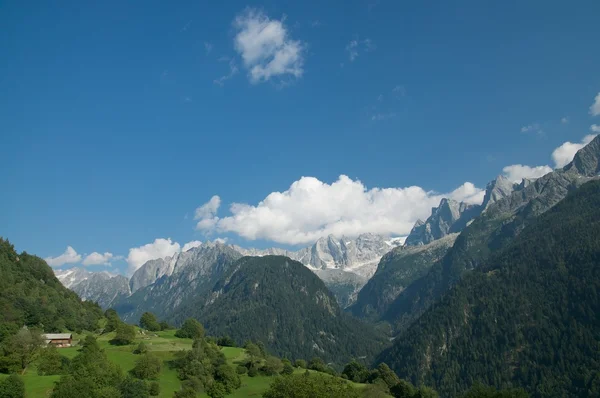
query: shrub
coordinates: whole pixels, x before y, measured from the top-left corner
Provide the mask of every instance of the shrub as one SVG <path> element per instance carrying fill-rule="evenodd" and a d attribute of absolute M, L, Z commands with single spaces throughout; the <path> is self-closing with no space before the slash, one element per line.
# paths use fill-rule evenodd
<path fill-rule="evenodd" d="M 176 331 L 175 335 L 176 337 L 183 338 L 199 339 L 204 337 L 204 327 L 197 320 L 189 318 L 184 323 L 181 328 Z"/>
<path fill-rule="evenodd" d="M 149 388 L 149 394 L 152 396 L 156 396 L 160 395 L 160 386 L 158 382 L 151 382 Z"/>
<path fill-rule="evenodd" d="M 236 368 L 236 372 L 241 375 L 241 374 L 245 374 L 249 371 L 248 370 L 245 366 L 239 365 Z"/>
<path fill-rule="evenodd" d="M 135 366 L 131 371 L 132 375 L 140 379 L 155 379 L 159 376 L 161 368 L 161 362 L 159 358 L 154 355 L 150 353 L 146 353 L 137 360 Z"/>

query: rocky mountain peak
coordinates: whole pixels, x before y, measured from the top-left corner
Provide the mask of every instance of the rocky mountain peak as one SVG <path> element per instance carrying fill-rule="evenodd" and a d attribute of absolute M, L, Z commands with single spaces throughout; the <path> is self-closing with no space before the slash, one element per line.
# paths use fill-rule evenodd
<path fill-rule="evenodd" d="M 600 135 L 597 135 L 591 142 L 577 152 L 572 162 L 563 168 L 564 171 L 573 172 L 588 177 L 592 177 L 597 176 L 600 172 Z"/>

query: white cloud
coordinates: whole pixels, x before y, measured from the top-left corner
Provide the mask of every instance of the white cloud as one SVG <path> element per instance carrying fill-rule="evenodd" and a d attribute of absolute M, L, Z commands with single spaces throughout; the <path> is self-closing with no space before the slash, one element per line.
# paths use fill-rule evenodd
<path fill-rule="evenodd" d="M 56 257 L 48 257 L 44 259 L 50 267 L 56 267 L 61 266 L 65 264 L 76 263 L 81 262 L 82 256 L 75 251 L 72 246 L 68 246 L 63 254 Z"/>
<path fill-rule="evenodd" d="M 103 254 L 97 252 L 93 252 L 85 257 L 82 263 L 84 266 L 97 265 L 110 265 L 111 261 L 115 258 L 111 252 L 106 252 Z"/>
<path fill-rule="evenodd" d="M 230 79 L 237 74 L 239 70 L 233 59 L 229 61 L 229 69 L 230 69 L 229 73 L 218 78 L 213 81 L 213 83 L 218 85 L 223 86 L 225 81 Z"/>
<path fill-rule="evenodd" d="M 167 239 L 159 238 L 153 242 L 136 248 L 132 248 L 129 250 L 129 254 L 127 258 L 127 262 L 129 265 L 129 270 L 131 274 L 146 262 L 150 260 L 170 256 L 180 251 L 180 245 L 176 242 L 172 242 L 170 238 Z"/>
<path fill-rule="evenodd" d="M 233 203 L 230 207 L 231 216 L 220 218 L 204 210 L 200 211 L 202 216 L 197 228 L 206 232 L 233 232 L 249 240 L 264 239 L 286 244 L 304 244 L 314 242 L 320 237 L 328 234 L 354 236 L 366 232 L 380 233 L 386 235 L 407 235 L 418 218 L 425 218 L 430 215 L 431 207 L 437 206 L 443 197 L 450 197 L 456 200 L 466 200 L 472 203 L 481 203 L 484 192 L 470 183 L 466 183 L 454 191 L 447 194 L 441 194 L 426 191 L 420 187 L 414 186 L 403 188 L 368 188 L 360 181 L 341 175 L 338 180 L 329 185 L 313 177 L 303 177 L 293 183 L 285 192 L 273 192 L 256 205 Z M 215 209 L 208 202 L 199 209 Z"/>
<path fill-rule="evenodd" d="M 219 195 L 213 195 L 210 200 L 201 206 L 196 209 L 194 217 L 195 220 L 204 219 L 214 216 L 217 212 L 220 206 L 221 202 Z"/>
<path fill-rule="evenodd" d="M 399 96 L 405 96 L 406 94 L 406 90 L 404 86 L 402 85 L 396 85 L 392 90 L 392 92 L 396 93 Z"/>
<path fill-rule="evenodd" d="M 544 132 L 539 123 L 535 123 L 521 127 L 521 133 L 535 133 L 543 136 Z"/>
<path fill-rule="evenodd" d="M 592 116 L 596 116 L 600 115 L 600 91 L 595 98 L 595 99 L 594 103 L 590 106 L 590 113 Z"/>
<path fill-rule="evenodd" d="M 592 135 L 587 135 L 582 139 L 581 143 L 572 143 L 567 141 L 553 151 L 552 158 L 555 163 L 555 168 L 561 168 L 565 166 L 572 161 L 577 151 L 578 151 L 594 139 L 596 135 L 590 134 Z"/>
<path fill-rule="evenodd" d="M 233 25 L 237 32 L 234 41 L 235 48 L 242 58 L 245 66 L 249 69 L 249 78 L 252 83 L 267 81 L 273 77 L 291 76 L 299 79 L 303 73 L 305 43 L 297 40 L 292 40 L 282 20 L 271 19 L 261 11 L 249 8 L 235 18 Z"/>
<path fill-rule="evenodd" d="M 350 41 L 346 46 L 346 50 L 349 55 L 350 62 L 352 62 L 358 57 L 360 53 L 364 52 L 368 52 L 374 50 L 375 46 L 371 40 L 367 38 L 363 40 L 355 39 Z"/>
<path fill-rule="evenodd" d="M 193 248 L 200 246 L 203 243 L 200 241 L 195 240 L 184 244 L 184 245 L 181 250 L 183 252 L 185 252 Z"/>
<path fill-rule="evenodd" d="M 204 44 L 206 55 L 209 55 L 213 48 L 213 44 L 209 42 L 204 42 Z"/>
<path fill-rule="evenodd" d="M 562 118 L 561 119 L 561 124 L 567 124 L 569 123 L 569 119 L 568 117 L 564 117 Z"/>
<path fill-rule="evenodd" d="M 600 125 L 593 124 L 590 126 L 590 130 L 593 132 L 600 133 Z"/>
<path fill-rule="evenodd" d="M 503 173 L 510 181 L 515 182 L 521 182 L 524 178 L 531 179 L 538 178 L 552 171 L 552 168 L 546 165 L 542 166 L 536 166 L 534 167 L 518 164 L 503 167 Z"/>

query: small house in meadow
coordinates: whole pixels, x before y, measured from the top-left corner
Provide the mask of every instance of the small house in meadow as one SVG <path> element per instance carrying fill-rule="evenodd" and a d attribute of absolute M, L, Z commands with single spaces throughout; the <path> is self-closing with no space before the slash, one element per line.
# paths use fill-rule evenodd
<path fill-rule="evenodd" d="M 42 335 L 47 345 L 52 345 L 56 347 L 70 347 L 72 344 L 72 334 L 66 333 L 60 333 L 56 334 L 44 334 Z"/>

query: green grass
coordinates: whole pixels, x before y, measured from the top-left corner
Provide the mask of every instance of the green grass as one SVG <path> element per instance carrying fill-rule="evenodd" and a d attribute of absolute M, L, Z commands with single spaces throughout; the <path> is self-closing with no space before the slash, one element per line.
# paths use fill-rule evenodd
<path fill-rule="evenodd" d="M 172 397 L 174 392 L 180 390 L 181 382 L 177 376 L 177 371 L 168 367 L 168 361 L 173 359 L 177 351 L 191 349 L 193 340 L 176 338 L 173 331 L 169 331 L 139 334 L 134 344 L 126 346 L 113 346 L 108 342 L 114 337 L 114 333 L 97 336 L 98 343 L 105 351 L 109 360 L 120 366 L 124 373 L 129 372 L 135 365 L 135 361 L 140 357 L 132 352 L 142 340 L 149 350 L 164 361 L 158 381 L 160 385 L 160 397 Z M 48 397 L 55 383 L 61 376 L 38 376 L 35 363 L 28 368 L 23 377 L 26 389 L 27 398 Z M 259 375 L 253 378 L 246 375 L 241 375 L 241 388 L 228 396 L 233 398 L 254 397 L 259 397 L 268 389 L 274 377 Z M 244 348 L 230 347 L 223 347 L 222 350 L 228 363 L 235 368 L 247 358 Z M 78 354 L 78 346 L 58 349 L 62 355 L 72 358 Z M 77 342 L 86 336 L 74 336 L 74 344 L 79 343 Z M 352 383 L 356 388 L 361 388 L 365 385 Z M 303 373 L 305 369 L 296 369 L 295 373 Z M 205 393 L 199 397 L 208 397 Z M 7 376 L 0 374 L 0 379 Z"/>

